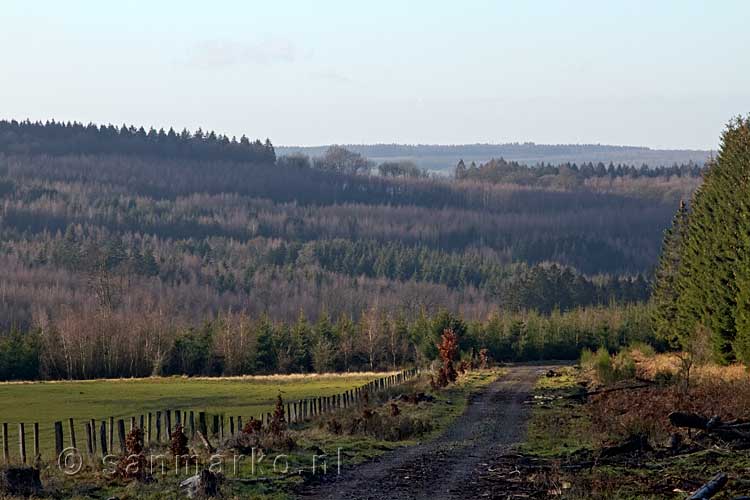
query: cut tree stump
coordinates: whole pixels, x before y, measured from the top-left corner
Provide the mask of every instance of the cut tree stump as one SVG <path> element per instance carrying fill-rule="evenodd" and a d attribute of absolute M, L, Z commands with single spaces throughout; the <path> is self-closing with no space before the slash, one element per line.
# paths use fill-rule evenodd
<path fill-rule="evenodd" d="M 197 498 L 216 497 L 219 493 L 219 489 L 221 478 L 219 475 L 212 472 L 207 469 L 203 469 L 199 474 L 190 477 L 186 479 L 179 484 L 179 488 L 186 494 L 188 498 Z"/>
<path fill-rule="evenodd" d="M 0 471 L 0 492 L 4 494 L 25 497 L 37 495 L 42 491 L 42 487 L 39 469 L 32 467 L 7 467 Z"/>

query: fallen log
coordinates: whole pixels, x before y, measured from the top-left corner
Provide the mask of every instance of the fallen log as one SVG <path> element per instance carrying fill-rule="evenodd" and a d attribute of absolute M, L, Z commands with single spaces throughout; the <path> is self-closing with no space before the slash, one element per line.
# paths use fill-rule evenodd
<path fill-rule="evenodd" d="M 727 475 L 723 473 L 717 473 L 713 478 L 702 486 L 694 493 L 686 499 L 689 500 L 706 500 L 711 498 L 724 488 L 728 481 Z"/>
<path fill-rule="evenodd" d="M 646 436 L 640 435 L 632 435 L 620 444 L 603 448 L 600 453 L 600 457 L 612 457 L 620 455 L 633 453 L 637 452 L 652 451 L 653 449 L 650 445 Z"/>
<path fill-rule="evenodd" d="M 710 418 L 693 413 L 679 412 L 671 412 L 668 417 L 670 424 L 676 427 L 701 430 L 707 433 L 714 434 L 726 440 L 750 440 L 750 432 L 743 432 L 748 428 L 746 422 L 732 423 L 723 423 L 720 418 L 715 416 Z"/>
<path fill-rule="evenodd" d="M 197 431 L 196 433 L 202 443 L 206 448 L 209 453 L 214 453 L 216 450 L 209 441 L 202 431 Z"/>
<path fill-rule="evenodd" d="M 671 425 L 676 427 L 697 429 L 702 430 L 706 430 L 709 419 L 705 417 L 693 413 L 677 412 L 671 412 L 668 416 Z"/>

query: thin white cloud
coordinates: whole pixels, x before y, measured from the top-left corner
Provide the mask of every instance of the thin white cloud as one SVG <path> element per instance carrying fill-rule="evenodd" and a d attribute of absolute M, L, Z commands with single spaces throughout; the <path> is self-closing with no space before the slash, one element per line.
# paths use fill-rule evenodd
<path fill-rule="evenodd" d="M 313 73 L 313 76 L 325 80 L 338 83 L 344 83 L 349 84 L 354 83 L 354 80 L 348 76 L 337 71 L 333 69 L 327 69 Z"/>
<path fill-rule="evenodd" d="M 192 47 L 188 55 L 187 61 L 189 65 L 202 68 L 217 68 L 252 64 L 269 65 L 295 62 L 302 55 L 295 45 L 287 40 L 276 38 L 271 38 L 252 43 L 241 42 L 226 40 L 212 40 L 199 43 Z"/>

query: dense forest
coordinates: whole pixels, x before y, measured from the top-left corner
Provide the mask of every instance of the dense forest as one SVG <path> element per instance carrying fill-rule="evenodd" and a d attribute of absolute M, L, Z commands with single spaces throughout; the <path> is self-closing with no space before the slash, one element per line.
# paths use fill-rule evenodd
<path fill-rule="evenodd" d="M 649 178 L 690 177 L 696 178 L 701 176 L 703 165 L 692 163 L 678 165 L 650 167 L 644 163 L 639 167 L 620 163 L 616 165 L 611 161 L 607 166 L 602 162 L 595 163 L 591 162 L 579 164 L 575 163 L 568 163 L 556 165 L 543 163 L 531 169 L 527 166 L 514 161 L 508 161 L 501 158 L 491 160 L 478 166 L 472 162 L 468 168 L 463 160 L 459 160 L 455 170 L 456 179 L 466 179 L 497 183 L 513 183 L 527 185 L 563 185 L 573 183 L 577 185 L 585 184 L 588 179 L 608 177 L 612 179 L 627 177 L 631 179 L 637 179 L 641 177 Z"/>
<path fill-rule="evenodd" d="M 737 360 L 750 364 L 750 197 L 750 119 L 738 118 L 729 125 L 723 134 L 717 158 L 705 172 L 705 179 L 690 204 L 681 204 L 665 237 L 655 282 L 654 297 L 654 324 L 660 336 L 695 357 L 726 363 Z"/>
<path fill-rule="evenodd" d="M 652 321 L 644 310 L 663 232 L 681 199 L 687 199 L 700 181 L 700 171 L 688 166 L 632 174 L 631 166 L 605 175 L 588 175 L 588 166 L 511 167 L 543 182 L 475 177 L 452 179 L 431 177 L 408 162 L 374 162 L 346 148 L 332 147 L 316 159 L 297 154 L 277 157 L 270 141 L 233 140 L 213 132 L 175 133 L 140 128 L 50 123 L 0 122 L 0 320 L 0 378 L 131 376 L 155 373 L 242 373 L 377 368 L 430 359 L 432 346 L 423 326 L 447 315 L 467 329 L 466 342 L 489 348 L 497 358 L 573 357 L 580 347 L 607 340 L 613 345 L 628 341 L 628 326 Z M 338 348 L 348 334 L 354 347 L 346 356 Z M 643 338 L 649 329 L 640 326 L 634 338 Z"/>

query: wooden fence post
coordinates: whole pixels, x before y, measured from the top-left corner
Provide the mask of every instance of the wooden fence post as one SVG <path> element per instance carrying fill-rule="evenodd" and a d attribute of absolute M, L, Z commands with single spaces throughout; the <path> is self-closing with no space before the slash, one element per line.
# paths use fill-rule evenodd
<path fill-rule="evenodd" d="M 19 423 L 18 426 L 19 432 L 18 430 L 19 438 L 19 452 L 22 464 L 26 464 L 27 460 L 26 451 L 26 443 L 25 428 L 24 423 Z"/>
<path fill-rule="evenodd" d="M 3 455 L 4 463 L 9 463 L 9 449 L 8 438 L 9 440 L 8 431 L 8 424 L 3 422 L 2 427 L 3 449 Z"/>
<path fill-rule="evenodd" d="M 39 423 L 35 422 L 33 425 L 34 452 L 34 461 L 38 461 L 41 455 L 40 452 L 39 429 Z"/>
<path fill-rule="evenodd" d="M 156 442 L 159 443 L 161 442 L 161 411 L 156 411 Z"/>
<path fill-rule="evenodd" d="M 117 423 L 118 429 L 118 438 L 121 452 L 124 454 L 126 452 L 125 439 L 125 424 L 123 419 L 118 419 Z"/>
<path fill-rule="evenodd" d="M 107 439 L 107 432 L 106 423 L 103 419 L 100 426 L 100 435 L 101 447 L 100 445 L 102 457 L 104 457 L 108 454 Z"/>
<path fill-rule="evenodd" d="M 190 436 L 191 440 L 195 435 L 195 428 L 194 411 L 191 410 L 189 413 L 189 418 Z"/>
<path fill-rule="evenodd" d="M 95 419 L 91 418 L 89 423 L 90 427 L 90 431 L 93 450 L 94 454 L 96 453 L 97 449 L 96 427 L 96 423 Z"/>
<path fill-rule="evenodd" d="M 178 410 L 176 411 L 175 412 L 175 424 L 177 425 L 182 426 L 181 412 L 182 411 Z"/>
<path fill-rule="evenodd" d="M 219 415 L 215 414 L 214 413 L 212 420 L 212 427 L 211 431 L 214 436 L 218 435 L 219 433 Z"/>
<path fill-rule="evenodd" d="M 153 426 L 152 417 L 152 413 L 148 412 L 147 416 L 146 431 L 146 444 L 150 446 L 152 439 L 152 424 Z"/>
<path fill-rule="evenodd" d="M 206 413 L 204 412 L 199 412 L 199 431 L 205 435 L 203 436 L 208 436 L 207 424 L 206 419 Z"/>
<path fill-rule="evenodd" d="M 170 439 L 172 431 L 171 412 L 171 410 L 165 410 L 165 439 L 168 440 Z"/>
<path fill-rule="evenodd" d="M 63 426 L 61 421 L 57 421 L 54 423 L 55 439 L 55 447 L 56 453 L 55 460 L 57 461 L 59 457 L 63 450 Z"/>
<path fill-rule="evenodd" d="M 108 431 L 109 432 L 108 439 L 108 449 L 110 453 L 114 453 L 114 417 L 110 416 L 109 418 L 109 422 Z"/>
<path fill-rule="evenodd" d="M 86 437 L 87 445 L 87 450 L 90 457 L 93 456 L 94 452 L 91 439 L 92 435 L 90 422 L 86 421 L 85 424 Z"/>
<path fill-rule="evenodd" d="M 70 446 L 75 449 L 77 446 L 75 431 L 74 419 L 69 417 L 70 444 Z"/>
<path fill-rule="evenodd" d="M 237 416 L 237 427 L 238 433 L 242 432 L 243 427 L 242 423 L 243 424 L 242 418 L 241 416 Z"/>
<path fill-rule="evenodd" d="M 129 431 L 132 431 L 135 427 L 136 429 L 136 418 L 137 417 L 133 416 L 131 417 L 130 418 L 130 426 Z"/>

